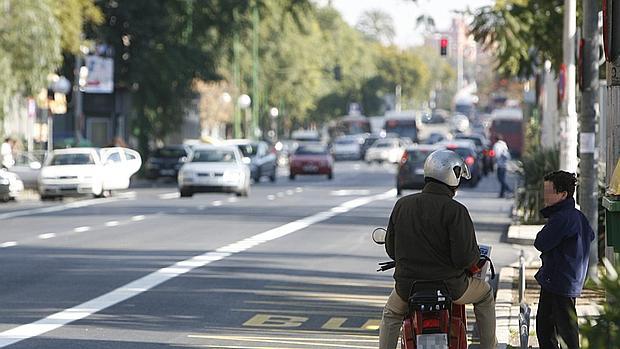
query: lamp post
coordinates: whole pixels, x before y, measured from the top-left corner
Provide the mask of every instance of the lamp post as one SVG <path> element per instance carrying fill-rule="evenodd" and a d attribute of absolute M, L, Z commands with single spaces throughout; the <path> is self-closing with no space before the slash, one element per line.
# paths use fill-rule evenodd
<path fill-rule="evenodd" d="M 63 76 L 59 76 L 55 74 L 50 74 L 48 77 L 48 89 L 52 91 L 54 98 L 50 101 L 48 92 L 47 101 L 45 109 L 46 112 L 48 137 L 47 151 L 50 152 L 53 150 L 53 114 L 62 114 L 66 113 L 66 94 L 71 90 L 71 83 Z"/>
<path fill-rule="evenodd" d="M 275 141 L 278 139 L 278 134 L 277 119 L 279 115 L 279 111 L 277 107 L 272 107 L 269 112 L 269 113 L 271 117 L 272 140 Z"/>
<path fill-rule="evenodd" d="M 252 102 L 251 98 L 247 94 L 243 94 L 238 97 L 237 103 L 240 109 L 245 111 L 244 123 L 244 137 L 248 138 L 249 133 L 249 129 L 250 127 L 248 123 L 250 115 L 249 113 L 250 111 L 249 107 L 251 106 Z"/>

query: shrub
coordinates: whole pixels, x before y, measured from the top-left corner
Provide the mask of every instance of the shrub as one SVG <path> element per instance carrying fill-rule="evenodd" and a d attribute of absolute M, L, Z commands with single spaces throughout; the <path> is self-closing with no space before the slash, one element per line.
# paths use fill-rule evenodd
<path fill-rule="evenodd" d="M 581 328 L 582 338 L 582 348 L 594 348 L 598 349 L 613 348 L 620 342 L 620 281 L 618 278 L 618 269 L 616 269 L 605 259 L 606 273 L 601 279 L 601 285 L 605 290 L 607 298 L 603 305 L 603 309 L 600 316 L 594 318 L 590 318 Z"/>

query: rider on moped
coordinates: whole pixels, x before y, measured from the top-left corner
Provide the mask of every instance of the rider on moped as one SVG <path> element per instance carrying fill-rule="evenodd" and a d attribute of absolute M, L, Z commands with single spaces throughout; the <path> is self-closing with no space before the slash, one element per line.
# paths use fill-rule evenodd
<path fill-rule="evenodd" d="M 403 197 L 396 202 L 389 219 L 385 245 L 387 253 L 396 263 L 394 275 L 395 288 L 391 293 L 384 308 L 380 329 L 380 349 L 392 349 L 396 348 L 402 322 L 408 311 L 407 299 L 413 284 L 416 280 L 444 280 L 455 304 L 466 304 L 473 303 L 476 320 L 480 334 L 480 348 L 485 349 L 495 348 L 497 342 L 495 332 L 496 323 L 495 310 L 495 302 L 490 285 L 483 280 L 471 276 L 470 270 L 477 265 L 480 259 L 480 252 L 476 238 L 473 223 L 466 207 L 453 199 L 462 178 L 470 179 L 470 173 L 462 158 L 451 150 L 437 150 L 429 155 L 424 165 L 425 185 L 422 192 Z"/>

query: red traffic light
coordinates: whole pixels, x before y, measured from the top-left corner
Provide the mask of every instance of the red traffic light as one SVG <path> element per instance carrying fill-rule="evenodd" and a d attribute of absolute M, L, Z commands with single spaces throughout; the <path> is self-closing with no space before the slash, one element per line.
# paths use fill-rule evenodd
<path fill-rule="evenodd" d="M 448 39 L 446 38 L 441 38 L 440 43 L 440 55 L 442 56 L 446 56 L 447 54 Z"/>

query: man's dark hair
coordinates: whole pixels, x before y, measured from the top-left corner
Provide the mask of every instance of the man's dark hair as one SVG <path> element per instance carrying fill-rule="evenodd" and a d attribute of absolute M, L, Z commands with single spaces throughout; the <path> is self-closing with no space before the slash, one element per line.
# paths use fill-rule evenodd
<path fill-rule="evenodd" d="M 554 171 L 544 176 L 544 181 L 552 182 L 556 193 L 566 192 L 568 193 L 568 197 L 572 197 L 574 194 L 577 181 L 576 175 L 572 173 L 564 171 Z"/>

